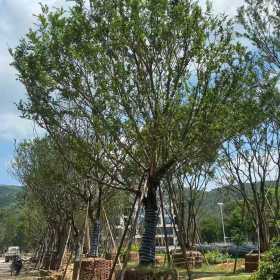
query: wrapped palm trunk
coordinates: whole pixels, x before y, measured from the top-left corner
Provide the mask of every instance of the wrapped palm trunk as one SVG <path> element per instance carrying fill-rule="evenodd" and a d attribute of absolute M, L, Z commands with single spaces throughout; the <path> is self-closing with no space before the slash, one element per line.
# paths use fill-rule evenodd
<path fill-rule="evenodd" d="M 158 220 L 158 214 L 157 202 L 156 197 L 157 185 L 150 184 L 148 190 L 148 194 L 144 201 L 145 212 L 144 223 L 144 232 L 142 238 L 141 246 L 139 251 L 140 263 L 142 265 L 147 265 L 154 264 L 155 262 L 156 231 Z"/>

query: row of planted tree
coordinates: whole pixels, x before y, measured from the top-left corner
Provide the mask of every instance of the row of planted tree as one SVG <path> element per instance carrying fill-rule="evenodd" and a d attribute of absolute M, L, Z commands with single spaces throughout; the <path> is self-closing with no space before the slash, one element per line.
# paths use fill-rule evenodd
<path fill-rule="evenodd" d="M 278 1 L 248 1 L 239 11 L 237 22 L 223 15 L 214 15 L 209 4 L 205 9 L 193 1 L 121 1 L 76 0 L 68 11 L 61 9 L 52 11 L 42 5 L 42 12 L 37 18 L 36 27 L 23 38 L 18 47 L 11 51 L 13 62 L 26 89 L 27 97 L 17 106 L 24 117 L 33 120 L 48 133 L 45 137 L 22 143 L 16 149 L 14 170 L 27 189 L 26 199 L 30 204 L 39 206 L 44 218 L 37 226 L 41 229 L 37 254 L 42 264 L 48 251 L 53 251 L 61 260 L 70 227 L 72 232 L 70 246 L 79 256 L 87 218 L 92 226 L 91 248 L 89 254 L 95 256 L 118 247 L 118 253 L 124 245 L 130 248 L 142 206 L 145 210 L 141 245 L 139 251 L 141 265 L 153 264 L 155 260 L 155 240 L 159 209 L 172 208 L 173 221 L 179 244 L 183 250 L 192 248 L 199 238 L 198 218 L 207 185 L 215 180 L 242 196 L 238 200 L 249 215 L 258 231 L 261 249 L 266 251 L 272 237 L 278 234 L 280 162 L 279 113 L 279 82 L 280 57 L 279 39 L 280 7 Z M 122 215 L 127 217 L 122 236 L 115 242 L 119 234 L 116 220 Z M 101 223 L 107 229 L 100 234 Z M 130 209 L 128 215 L 123 209 Z M 242 34 L 234 31 L 242 29 Z"/>

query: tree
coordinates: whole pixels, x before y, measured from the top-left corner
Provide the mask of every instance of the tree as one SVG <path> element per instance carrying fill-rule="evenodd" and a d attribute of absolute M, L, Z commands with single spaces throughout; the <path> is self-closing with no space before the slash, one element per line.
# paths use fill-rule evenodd
<path fill-rule="evenodd" d="M 216 219 L 210 216 L 206 217 L 205 216 L 202 220 L 201 218 L 200 227 L 200 232 L 202 241 L 210 243 L 215 242 L 218 240 L 220 234 L 219 221 Z"/>
<path fill-rule="evenodd" d="M 269 248 L 269 243 L 271 238 L 270 233 L 271 218 L 276 226 L 279 215 L 279 182 L 280 176 L 279 131 L 278 125 L 269 119 L 248 133 L 235 138 L 224 145 L 221 151 L 219 162 L 221 167 L 221 173 L 224 183 L 229 185 L 232 189 L 240 193 L 247 209 L 256 228 L 258 228 L 260 235 L 261 250 L 264 251 Z M 268 198 L 273 186 L 274 195 L 272 203 Z"/>
<path fill-rule="evenodd" d="M 280 28 L 279 30 L 280 22 L 280 4 L 278 0 L 245 0 L 245 4 L 239 9 L 238 17 L 238 21 L 242 26 L 244 31 L 240 35 L 244 38 L 248 39 L 250 44 L 252 44 L 256 50 L 257 55 L 261 57 L 265 66 L 267 72 L 271 75 L 279 79 L 280 69 Z M 269 107 L 271 114 L 277 121 L 279 126 L 280 117 L 279 119 L 279 93 L 272 101 Z"/>
<path fill-rule="evenodd" d="M 236 246 L 240 246 L 244 243 L 245 239 L 244 233 L 239 229 L 235 229 L 237 230 L 231 232 L 232 236 L 232 240 L 233 242 Z M 236 251 L 235 255 L 235 259 L 233 273 L 235 273 L 236 272 L 237 262 L 238 255 Z"/>
<path fill-rule="evenodd" d="M 41 139 L 35 139 L 31 141 L 26 141 L 20 144 L 16 148 L 16 153 L 13 165 L 14 173 L 26 188 L 26 198 L 25 211 L 22 212 L 30 223 L 30 218 L 34 218 L 34 224 L 38 215 L 42 218 L 41 225 L 45 223 L 43 235 L 39 234 L 44 240 L 38 240 L 36 237 L 38 243 L 43 243 L 42 250 L 43 259 L 42 263 L 43 267 L 49 268 L 49 260 L 44 264 L 46 253 L 51 251 L 56 253 L 52 257 L 56 260 L 53 268 L 57 268 L 63 253 L 68 231 L 70 225 L 75 228 L 75 216 L 80 210 L 84 208 L 84 204 L 79 200 L 76 194 L 71 187 L 76 182 L 72 175 L 71 170 L 68 164 L 64 162 L 60 155 L 55 150 L 49 137 Z M 29 207 L 34 207 L 34 212 L 30 213 Z M 28 233 L 33 233 L 31 228 Z"/>
<path fill-rule="evenodd" d="M 239 21 L 244 28 L 244 32 L 242 35 L 249 39 L 252 44 L 257 48 L 261 55 L 264 59 L 272 72 L 279 76 L 280 64 L 280 32 L 279 28 L 280 22 L 280 4 L 278 0 L 245 0 L 245 5 L 242 6 L 239 11 L 238 16 Z"/>
<path fill-rule="evenodd" d="M 275 280 L 279 279 L 280 275 L 280 245 L 278 240 L 276 238 L 273 243 L 269 251 L 267 251 L 261 261 L 259 270 L 258 270 L 254 276 L 255 280 L 263 280 L 268 279 Z"/>
<path fill-rule="evenodd" d="M 205 191 L 210 179 L 210 165 L 208 164 L 204 166 L 198 166 L 192 169 L 188 168 L 187 170 L 181 168 L 166 180 L 165 184 L 167 185 L 168 195 L 171 202 L 172 210 L 176 217 L 176 224 L 179 242 L 181 247 L 182 247 L 184 243 L 187 249 L 191 249 L 198 239 L 198 228 L 197 230 L 198 223 L 197 219 L 198 219 L 205 196 Z"/>
<path fill-rule="evenodd" d="M 271 96 L 274 86 L 273 82 L 267 83 L 260 67 L 255 63 L 254 58 L 232 37 L 232 24 L 224 17 L 213 17 L 209 9 L 204 14 L 197 3 L 192 1 L 109 1 L 91 0 L 89 10 L 83 1 L 77 1 L 75 6 L 66 13 L 61 9 L 51 12 L 44 5 L 38 19 L 38 28 L 29 32 L 16 49 L 11 52 L 20 79 L 27 89 L 27 101 L 18 105 L 24 117 L 32 118 L 49 132 L 52 137 L 59 140 L 61 135 L 68 135 L 69 142 L 64 143 L 77 151 L 86 158 L 92 167 L 91 171 L 98 170 L 97 174 L 83 170 L 83 174 L 104 185 L 135 192 L 135 187 L 144 174 L 146 178 L 147 192 L 144 202 L 145 212 L 145 229 L 140 250 L 140 261 L 143 265 L 153 263 L 155 258 L 154 252 L 157 217 L 157 193 L 160 183 L 166 175 L 179 165 L 187 165 L 191 166 L 211 161 L 215 158 L 217 149 L 224 141 L 258 123 L 263 116 L 262 108 L 267 96 Z M 100 172 L 106 175 L 105 180 L 100 179 Z"/>
<path fill-rule="evenodd" d="M 235 200 L 234 202 L 226 203 L 225 204 L 224 214 L 225 220 L 224 218 L 225 224 L 225 229 L 231 239 L 231 240 L 235 239 L 234 235 L 238 235 L 244 237 L 244 239 L 249 240 L 255 239 L 255 232 L 256 234 L 255 228 L 250 215 L 243 200 Z"/>

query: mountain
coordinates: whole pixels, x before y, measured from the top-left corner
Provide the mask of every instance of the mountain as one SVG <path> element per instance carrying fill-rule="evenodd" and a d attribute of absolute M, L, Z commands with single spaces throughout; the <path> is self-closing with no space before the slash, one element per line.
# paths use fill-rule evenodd
<path fill-rule="evenodd" d="M 225 187 L 218 188 L 208 191 L 206 191 L 205 195 L 205 199 L 203 202 L 202 212 L 205 214 L 212 216 L 216 216 L 220 214 L 219 209 L 218 203 L 222 202 L 223 203 L 227 203 L 242 199 L 241 195 L 240 193 L 231 191 L 229 187 L 223 186 Z"/>
<path fill-rule="evenodd" d="M 17 195 L 22 191 L 22 188 L 20 186 L 10 185 L 0 185 L 0 208 L 5 208 L 13 206 L 16 202 Z"/>

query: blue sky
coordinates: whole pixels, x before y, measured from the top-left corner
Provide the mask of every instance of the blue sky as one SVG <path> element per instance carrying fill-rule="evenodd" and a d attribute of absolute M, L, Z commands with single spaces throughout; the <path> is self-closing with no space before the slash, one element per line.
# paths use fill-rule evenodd
<path fill-rule="evenodd" d="M 11 58 L 8 52 L 9 47 L 15 47 L 22 36 L 32 27 L 34 20 L 34 14 L 38 14 L 40 10 L 39 2 L 46 4 L 51 7 L 57 7 L 69 5 L 71 4 L 65 0 L 0 0 L 0 184 L 19 184 L 18 180 L 11 175 L 9 170 L 11 161 L 13 157 L 14 147 L 15 140 L 18 143 L 25 139 L 29 139 L 42 134 L 42 130 L 38 129 L 31 121 L 25 120 L 20 118 L 20 114 L 17 110 L 15 105 L 20 99 L 24 99 L 25 93 L 25 89 L 16 79 L 16 74 L 14 69 L 10 66 Z M 233 16 L 236 12 L 236 8 L 243 4 L 245 0 L 213 0 L 213 9 L 217 12 L 224 12 Z M 205 4 L 206 0 L 200 0 L 201 4 Z"/>

